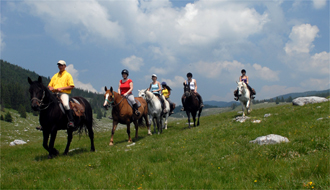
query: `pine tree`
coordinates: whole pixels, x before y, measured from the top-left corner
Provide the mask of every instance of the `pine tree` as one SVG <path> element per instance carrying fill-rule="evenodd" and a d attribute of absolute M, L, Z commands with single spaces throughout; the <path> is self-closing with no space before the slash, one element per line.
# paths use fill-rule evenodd
<path fill-rule="evenodd" d="M 18 111 L 18 112 L 20 115 L 20 117 L 25 118 L 27 117 L 26 111 L 24 106 L 22 105 L 20 105 Z"/>
<path fill-rule="evenodd" d="M 292 102 L 292 100 L 293 100 L 291 96 L 290 95 L 286 101 L 287 102 Z"/>
<path fill-rule="evenodd" d="M 4 116 L 2 114 L 0 117 L 0 120 L 4 120 Z"/>
<path fill-rule="evenodd" d="M 282 95 L 280 102 L 284 102 L 284 99 Z"/>
<path fill-rule="evenodd" d="M 278 103 L 279 105 L 280 100 L 277 96 L 275 101 L 277 105 Z"/>
<path fill-rule="evenodd" d="M 96 110 L 97 114 L 97 119 L 102 119 L 102 113 L 100 109 L 98 109 Z"/>
<path fill-rule="evenodd" d="M 8 111 L 5 116 L 5 121 L 10 122 L 12 122 L 12 118 L 13 119 L 10 113 Z"/>

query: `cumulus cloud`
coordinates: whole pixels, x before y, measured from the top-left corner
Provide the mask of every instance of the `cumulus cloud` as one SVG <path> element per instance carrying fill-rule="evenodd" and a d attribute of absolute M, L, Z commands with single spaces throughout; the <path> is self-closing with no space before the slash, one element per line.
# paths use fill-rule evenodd
<path fill-rule="evenodd" d="M 300 83 L 301 86 L 305 88 L 305 90 L 322 90 L 329 89 L 330 85 L 330 81 L 329 77 L 325 78 L 310 78 Z"/>
<path fill-rule="evenodd" d="M 6 44 L 3 39 L 4 37 L 4 35 L 2 31 L 0 29 L 0 52 L 5 48 Z"/>
<path fill-rule="evenodd" d="M 326 6 L 327 0 L 313 0 L 313 4 L 314 8 L 319 9 L 320 9 Z"/>
<path fill-rule="evenodd" d="M 322 51 L 324 52 L 314 54 L 311 58 L 311 60 L 310 65 L 315 68 L 319 71 L 319 73 L 323 74 L 330 75 L 329 65 L 330 61 L 330 56 L 329 52 Z"/>
<path fill-rule="evenodd" d="M 174 79 L 166 79 L 162 78 L 161 80 L 162 82 L 165 81 L 169 87 L 170 86 L 172 88 L 183 87 L 183 82 L 186 80 L 181 76 L 175 76 Z"/>
<path fill-rule="evenodd" d="M 135 71 L 139 71 L 140 69 L 144 64 L 143 59 L 139 57 L 137 57 L 134 55 L 131 56 L 126 58 L 125 58 L 121 61 L 122 65 L 129 69 L 130 70 Z"/>
<path fill-rule="evenodd" d="M 255 75 L 262 79 L 270 81 L 279 81 L 279 77 L 278 76 L 279 72 L 277 71 L 273 71 L 267 67 L 262 67 L 261 65 L 257 64 L 253 64 L 253 68 L 255 69 Z"/>
<path fill-rule="evenodd" d="M 74 68 L 73 64 L 69 64 L 66 68 L 66 69 L 72 76 L 75 86 L 75 88 L 78 88 L 92 92 L 97 93 L 97 90 L 89 83 L 86 84 L 78 80 L 79 72 L 79 71 Z"/>
<path fill-rule="evenodd" d="M 290 40 L 285 46 L 284 49 L 287 54 L 296 53 L 309 53 L 310 51 L 314 46 L 312 43 L 317 35 L 319 31 L 318 27 L 316 25 L 312 26 L 309 24 L 301 24 L 303 25 L 294 26 L 289 36 Z"/>

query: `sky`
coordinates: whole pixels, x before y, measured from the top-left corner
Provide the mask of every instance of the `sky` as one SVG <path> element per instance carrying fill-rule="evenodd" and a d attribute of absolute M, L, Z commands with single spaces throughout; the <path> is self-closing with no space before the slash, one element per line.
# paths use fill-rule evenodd
<path fill-rule="evenodd" d="M 118 88 L 122 69 L 128 69 L 134 85 L 133 95 L 138 96 L 138 90 L 148 88 L 151 81 L 151 74 L 157 74 L 159 83 L 165 81 L 173 89 L 171 99 L 178 104 L 183 93 L 183 83 L 189 71 L 197 81 L 198 91 L 205 100 L 232 101 L 234 91 L 242 69 L 246 69 L 249 83 L 257 92 L 256 99 L 265 99 L 293 92 L 301 92 L 330 89 L 329 36 L 329 1 L 325 0 L 209 0 L 100 0 L 65 0 L 51 1 L 21 0 L 11 1 L 1 0 L 0 27 L 0 57 L 4 60 L 50 78 L 58 71 L 57 60 L 66 60 L 67 70 L 73 76 L 75 87 L 104 94 L 104 86 Z"/>

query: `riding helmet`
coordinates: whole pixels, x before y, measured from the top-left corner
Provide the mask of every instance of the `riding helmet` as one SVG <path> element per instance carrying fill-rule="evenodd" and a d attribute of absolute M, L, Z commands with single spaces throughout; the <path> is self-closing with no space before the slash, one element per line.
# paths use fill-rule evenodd
<path fill-rule="evenodd" d="M 129 75 L 129 71 L 127 69 L 123 69 L 125 70 L 122 70 L 121 74 L 125 74 Z"/>
<path fill-rule="evenodd" d="M 166 82 L 162 82 L 161 85 L 163 86 L 167 86 Z"/>
<path fill-rule="evenodd" d="M 188 72 L 190 73 L 187 73 L 187 77 L 192 77 L 193 76 L 192 73 Z"/>
<path fill-rule="evenodd" d="M 245 72 L 246 74 L 246 70 L 244 68 L 243 70 L 242 68 L 241 73 Z"/>
<path fill-rule="evenodd" d="M 152 74 L 152 77 L 156 77 L 157 79 L 157 75 L 156 74 Z"/>

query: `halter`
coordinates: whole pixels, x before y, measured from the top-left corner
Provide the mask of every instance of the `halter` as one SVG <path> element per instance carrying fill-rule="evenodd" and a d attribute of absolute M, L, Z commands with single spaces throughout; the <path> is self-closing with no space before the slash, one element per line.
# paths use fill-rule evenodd
<path fill-rule="evenodd" d="M 42 106 L 46 104 L 43 103 L 43 101 L 45 97 L 45 92 L 43 89 L 43 95 L 41 99 L 41 100 L 35 97 L 34 97 L 29 101 L 33 102 L 31 101 L 35 100 L 40 104 L 39 108 L 40 107 Z M 44 110 L 48 108 L 49 107 L 51 103 L 52 103 L 54 102 L 50 102 L 46 107 L 42 109 L 40 108 L 38 109 L 43 110 Z"/>
<path fill-rule="evenodd" d="M 114 93 L 112 96 L 113 101 L 109 101 L 108 98 L 106 99 L 109 104 L 112 105 L 112 107 L 115 107 L 119 105 L 125 97 L 123 96 L 122 95 L 122 99 L 119 101 L 120 102 L 114 105 L 113 105 L 114 103 L 114 99 L 115 101 Z"/>

